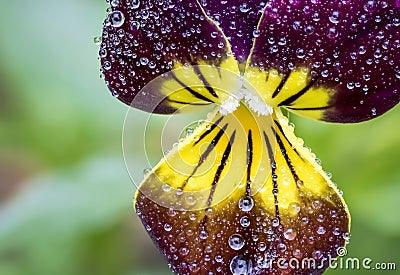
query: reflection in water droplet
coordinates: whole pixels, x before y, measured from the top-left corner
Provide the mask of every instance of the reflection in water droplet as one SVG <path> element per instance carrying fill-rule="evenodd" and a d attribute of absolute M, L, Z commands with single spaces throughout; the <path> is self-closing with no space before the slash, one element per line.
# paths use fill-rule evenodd
<path fill-rule="evenodd" d="M 319 228 L 318 226 L 317 233 L 321 235 L 322 235 L 326 233 L 326 231 L 324 227 L 320 226 Z"/>
<path fill-rule="evenodd" d="M 245 243 L 245 242 L 243 238 L 240 234 L 234 234 L 229 238 L 228 242 L 229 246 L 234 250 L 238 250 L 242 249 Z"/>
<path fill-rule="evenodd" d="M 139 8 L 140 4 L 140 0 L 132 0 L 131 2 L 131 6 L 134 10 L 135 9 Z"/>
<path fill-rule="evenodd" d="M 115 11 L 111 13 L 109 18 L 110 18 L 111 25 L 114 27 L 119 27 L 123 25 L 125 20 L 125 16 L 124 15 L 121 11 Z"/>
<path fill-rule="evenodd" d="M 247 212 L 251 211 L 254 205 L 254 201 L 252 197 L 245 197 L 240 199 L 238 205 L 241 210 L 245 212 Z"/>
<path fill-rule="evenodd" d="M 172 230 L 172 226 L 166 223 L 165 225 L 164 223 L 164 230 L 168 232 Z"/>
<path fill-rule="evenodd" d="M 261 253 L 262 252 L 266 250 L 266 244 L 264 242 L 260 242 L 258 245 L 258 249 Z"/>
<path fill-rule="evenodd" d="M 251 225 L 249 224 L 251 223 L 249 217 L 245 216 L 244 216 L 240 219 L 240 223 L 243 227 L 247 227 Z"/>
<path fill-rule="evenodd" d="M 330 21 L 335 24 L 339 23 L 339 11 L 333 11 L 330 17 L 329 18 Z"/>
<path fill-rule="evenodd" d="M 252 262 L 251 260 L 247 260 L 244 256 L 238 255 L 240 256 L 236 256 L 231 260 L 230 265 L 230 269 L 233 275 L 248 275 L 252 274 Z"/>
<path fill-rule="evenodd" d="M 284 238 L 288 240 L 294 240 L 296 238 L 297 234 L 297 232 L 296 231 L 292 229 L 289 229 L 285 231 L 284 234 Z"/>

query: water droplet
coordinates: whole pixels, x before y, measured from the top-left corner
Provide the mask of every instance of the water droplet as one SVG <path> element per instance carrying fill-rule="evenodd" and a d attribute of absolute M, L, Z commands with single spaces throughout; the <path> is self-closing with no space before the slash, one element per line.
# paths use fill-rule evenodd
<path fill-rule="evenodd" d="M 323 253 L 321 251 L 317 250 L 315 251 L 313 251 L 312 254 L 313 258 L 316 259 L 321 259 L 323 257 Z"/>
<path fill-rule="evenodd" d="M 110 70 L 111 68 L 112 67 L 110 62 L 109 61 L 105 61 L 103 65 L 103 68 L 106 70 Z"/>
<path fill-rule="evenodd" d="M 296 238 L 297 234 L 297 232 L 296 231 L 292 229 L 289 229 L 285 231 L 284 234 L 284 238 L 288 240 L 294 240 Z"/>
<path fill-rule="evenodd" d="M 202 230 L 199 235 L 200 239 L 204 240 L 208 238 L 208 233 L 204 230 Z"/>
<path fill-rule="evenodd" d="M 333 11 L 330 17 L 329 18 L 330 21 L 335 24 L 339 23 L 340 19 L 339 21 L 339 15 L 340 15 L 339 11 Z"/>
<path fill-rule="evenodd" d="M 162 187 L 163 191 L 166 192 L 170 192 L 172 188 L 171 187 L 170 185 L 166 184 L 165 183 Z"/>
<path fill-rule="evenodd" d="M 236 256 L 231 260 L 230 265 L 230 269 L 233 275 L 248 275 L 252 274 L 252 261 L 249 259 L 248 261 L 244 256 L 238 255 L 240 256 Z"/>
<path fill-rule="evenodd" d="M 140 4 L 140 0 L 132 0 L 131 2 L 131 6 L 134 10 L 135 9 L 139 8 Z"/>
<path fill-rule="evenodd" d="M 347 84 L 347 88 L 350 90 L 354 89 L 355 86 L 353 82 L 348 82 Z"/>
<path fill-rule="evenodd" d="M 253 37 L 256 38 L 260 36 L 260 30 L 254 30 L 253 33 Z"/>
<path fill-rule="evenodd" d="M 112 26 L 115 27 L 119 27 L 123 25 L 125 21 L 125 17 L 124 14 L 120 11 L 115 11 L 110 14 L 110 21 Z"/>
<path fill-rule="evenodd" d="M 367 12 L 371 13 L 375 11 L 376 7 L 377 6 L 375 1 L 371 0 L 369 1 L 365 4 L 364 5 L 364 10 Z"/>
<path fill-rule="evenodd" d="M 343 239 L 347 242 L 350 240 L 350 233 L 346 232 L 342 234 Z"/>
<path fill-rule="evenodd" d="M 240 220 L 240 224 L 244 227 L 246 227 L 250 226 L 250 222 L 251 223 L 249 218 L 247 216 L 243 216 Z"/>
<path fill-rule="evenodd" d="M 305 53 L 304 49 L 298 48 L 296 51 L 296 56 L 299 58 L 303 58 L 305 57 Z"/>
<path fill-rule="evenodd" d="M 238 205 L 241 210 L 245 212 L 247 212 L 251 211 L 254 205 L 254 201 L 252 197 L 245 197 L 240 199 Z"/>
<path fill-rule="evenodd" d="M 166 223 L 165 225 L 164 223 L 164 230 L 168 232 L 172 230 L 172 226 Z"/>
<path fill-rule="evenodd" d="M 185 248 L 187 247 L 183 247 L 179 249 L 179 251 L 180 255 L 185 256 L 189 254 L 189 249 Z"/>
<path fill-rule="evenodd" d="M 141 57 L 140 60 L 140 64 L 143 65 L 147 65 L 149 63 L 149 59 L 146 57 Z"/>
<path fill-rule="evenodd" d="M 248 4 L 246 3 L 242 3 L 240 6 L 240 11 L 244 13 L 248 13 L 246 12 L 250 11 L 250 8 Z"/>
<path fill-rule="evenodd" d="M 400 69 L 396 70 L 396 71 L 395 75 L 397 79 L 400 79 Z"/>
<path fill-rule="evenodd" d="M 228 241 L 229 246 L 234 250 L 238 250 L 242 249 L 245 244 L 245 242 L 243 238 L 240 234 L 234 234 L 232 235 L 231 235 Z"/>
<path fill-rule="evenodd" d="M 277 247 L 280 252 L 283 252 L 287 250 L 287 246 L 285 244 L 281 243 L 277 245 Z"/>
<path fill-rule="evenodd" d="M 317 233 L 320 235 L 322 235 L 326 233 L 326 231 L 324 227 L 320 226 L 319 228 L 318 226 Z"/>

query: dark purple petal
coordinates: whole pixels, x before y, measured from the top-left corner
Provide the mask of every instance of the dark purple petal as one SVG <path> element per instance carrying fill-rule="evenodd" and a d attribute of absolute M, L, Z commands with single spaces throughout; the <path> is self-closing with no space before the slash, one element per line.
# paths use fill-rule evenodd
<path fill-rule="evenodd" d="M 274 104 L 286 107 L 299 114 L 333 122 L 357 122 L 370 119 L 385 112 L 397 104 L 400 99 L 400 33 L 400 7 L 398 1 L 368 1 L 364 0 L 348 1 L 315 1 L 288 0 L 269 2 L 259 28 L 260 32 L 251 59 L 250 68 L 260 68 L 266 71 L 276 69 L 281 76 L 281 82 L 291 78 L 291 72 L 305 67 L 310 73 L 303 86 L 288 93 Z M 312 100 L 309 91 L 313 91 L 313 98 L 321 97 L 321 100 Z M 283 91 L 286 85 L 276 87 Z"/>
<path fill-rule="evenodd" d="M 199 1 L 206 12 L 221 28 L 225 35 L 226 35 L 232 46 L 232 50 L 237 60 L 241 63 L 246 61 L 248 57 L 253 44 L 253 40 L 256 33 L 257 26 L 260 20 L 266 1 L 258 0 L 240 0 L 236 1 L 218 0 L 201 0 Z"/>
<path fill-rule="evenodd" d="M 112 93 L 122 101 L 129 105 L 143 87 L 156 77 L 178 67 L 202 64 L 219 66 L 229 58 L 230 49 L 225 37 L 217 26 L 205 15 L 203 10 L 197 1 L 159 1 L 155 0 L 145 1 L 135 1 L 122 0 L 118 1 L 112 1 L 109 16 L 105 19 L 100 52 L 102 70 L 107 84 Z M 150 112 L 167 113 L 173 112 L 176 108 L 172 106 L 161 91 L 162 86 L 159 90 L 154 90 L 149 94 L 132 103 L 134 107 Z M 208 103 L 214 101 L 201 95 L 196 99 Z M 182 85 L 183 89 L 188 88 Z"/>

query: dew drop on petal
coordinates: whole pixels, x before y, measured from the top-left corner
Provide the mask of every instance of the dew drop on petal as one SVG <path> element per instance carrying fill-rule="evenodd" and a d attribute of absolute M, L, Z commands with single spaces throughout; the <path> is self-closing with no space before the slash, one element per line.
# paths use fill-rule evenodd
<path fill-rule="evenodd" d="M 246 227 L 250 226 L 250 222 L 251 223 L 249 218 L 247 216 L 243 216 L 240 220 L 240 224 L 244 227 Z"/>
<path fill-rule="evenodd" d="M 248 275 L 252 274 L 252 264 L 251 260 L 247 260 L 244 256 L 239 256 L 241 255 L 237 256 L 236 256 L 231 260 L 230 265 L 230 269 L 233 275 Z"/>
<path fill-rule="evenodd" d="M 112 26 L 115 27 L 120 27 L 124 24 L 125 20 L 125 18 L 124 14 L 120 11 L 115 11 L 110 14 L 110 21 Z"/>
<path fill-rule="evenodd" d="M 340 19 L 339 21 L 339 11 L 333 11 L 329 18 L 330 21 L 335 24 L 339 23 Z"/>
<path fill-rule="evenodd" d="M 248 13 L 246 12 L 250 11 L 250 8 L 248 4 L 246 3 L 242 3 L 240 6 L 240 11 L 244 13 Z"/>
<path fill-rule="evenodd" d="M 258 249 L 261 253 L 262 252 L 266 250 L 266 244 L 264 242 L 260 242 L 258 245 Z"/>
<path fill-rule="evenodd" d="M 140 5 L 140 0 L 132 0 L 131 3 L 131 8 L 136 9 L 138 9 Z"/>
<path fill-rule="evenodd" d="M 294 240 L 296 238 L 297 234 L 297 232 L 296 231 L 292 229 L 289 229 L 285 231 L 284 234 L 284 238 L 288 240 Z"/>
<path fill-rule="evenodd" d="M 166 223 L 165 225 L 164 223 L 164 230 L 168 232 L 172 230 L 172 226 Z"/>
<path fill-rule="evenodd" d="M 319 228 L 318 226 L 317 233 L 320 235 L 322 235 L 326 233 L 326 231 L 324 227 L 320 226 Z"/>
<path fill-rule="evenodd" d="M 112 67 L 110 62 L 109 61 L 105 61 L 103 65 L 103 69 L 106 70 L 110 70 L 111 68 Z"/>
<path fill-rule="evenodd" d="M 396 70 L 396 71 L 395 75 L 397 79 L 400 79 L 400 69 Z M 399 1 L 400 1 L 400 0 L 399 0 Z"/>
<path fill-rule="evenodd" d="M 245 242 L 243 238 L 240 234 L 234 234 L 232 235 L 231 235 L 228 241 L 229 246 L 234 250 L 238 250 L 242 249 L 245 243 Z"/>
<path fill-rule="evenodd" d="M 249 197 L 245 197 L 240 199 L 238 205 L 241 210 L 245 212 L 247 212 L 251 211 L 254 205 L 254 201 L 253 198 Z"/>

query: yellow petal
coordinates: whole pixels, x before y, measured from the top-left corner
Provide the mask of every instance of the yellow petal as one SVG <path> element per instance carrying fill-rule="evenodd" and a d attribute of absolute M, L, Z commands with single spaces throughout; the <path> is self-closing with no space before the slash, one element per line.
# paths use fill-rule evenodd
<path fill-rule="evenodd" d="M 203 274 L 210 272 L 225 274 L 310 274 L 321 274 L 327 267 L 329 258 L 337 257 L 337 249 L 343 247 L 348 237 L 350 218 L 344 201 L 336 188 L 315 160 L 315 156 L 304 148 L 278 109 L 270 116 L 259 116 L 242 104 L 237 110 L 223 117 L 217 112 L 191 136 L 174 148 L 153 170 L 142 183 L 135 198 L 135 207 L 150 235 L 170 264 L 173 271 L 178 274 Z"/>

